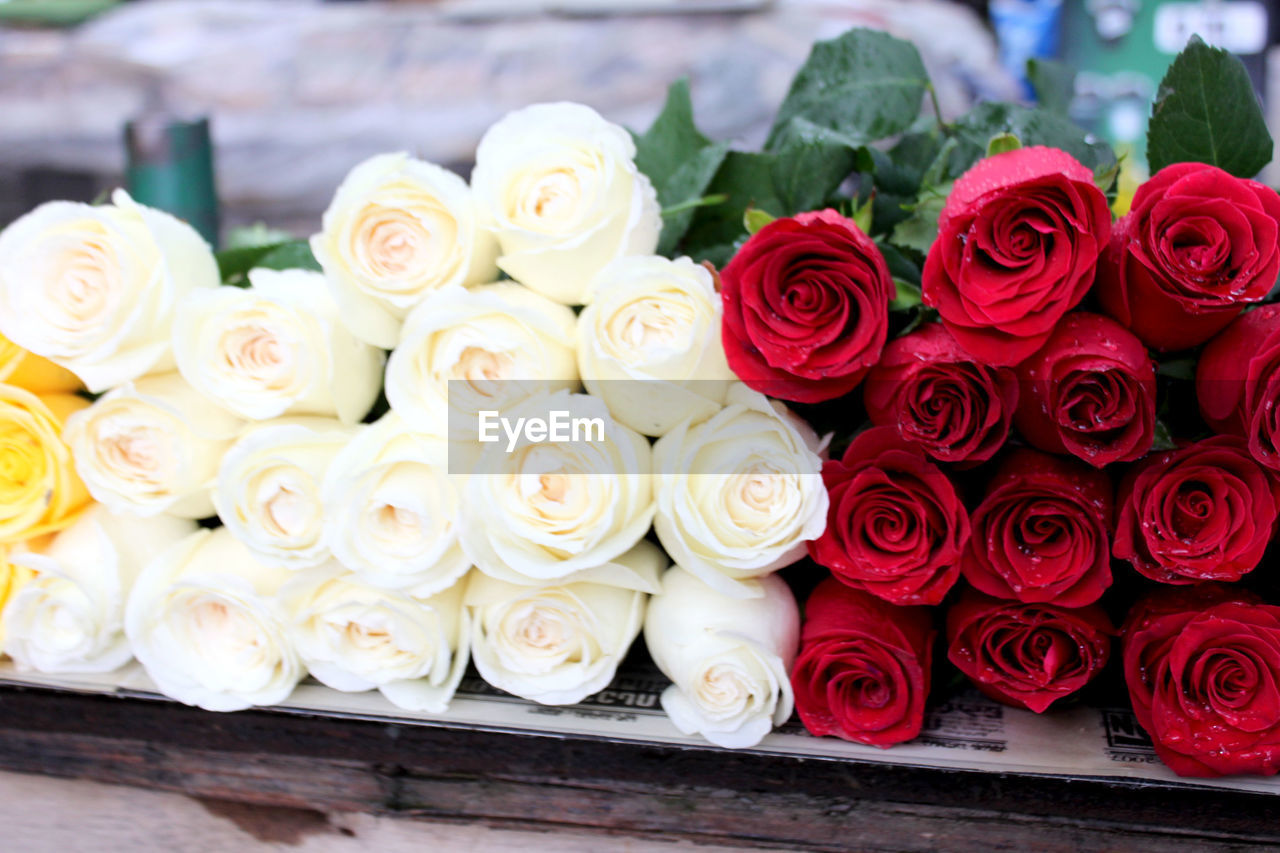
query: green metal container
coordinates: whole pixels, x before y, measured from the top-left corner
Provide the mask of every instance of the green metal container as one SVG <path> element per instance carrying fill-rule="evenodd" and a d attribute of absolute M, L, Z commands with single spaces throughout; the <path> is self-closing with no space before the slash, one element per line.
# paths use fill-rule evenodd
<path fill-rule="evenodd" d="M 127 190 L 139 202 L 168 212 L 192 225 L 214 248 L 218 248 L 220 218 L 209 124 L 208 118 L 185 121 L 163 116 L 148 116 L 129 122 L 125 130 L 127 158 L 125 180 Z"/>

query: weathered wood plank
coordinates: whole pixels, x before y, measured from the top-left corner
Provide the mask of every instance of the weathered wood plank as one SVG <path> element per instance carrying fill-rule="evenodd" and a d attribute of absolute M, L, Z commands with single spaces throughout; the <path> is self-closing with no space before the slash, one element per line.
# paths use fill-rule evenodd
<path fill-rule="evenodd" d="M 766 846 L 793 845 L 816 850 L 871 849 L 918 850 L 1102 850 L 1243 849 L 1280 843 L 1280 798 L 1145 784 L 931 770 L 854 762 L 817 761 L 727 753 L 713 749 L 665 747 L 350 721 L 259 712 L 219 715 L 164 703 L 28 690 L 0 689 L 0 769 L 136 785 L 208 798 L 322 812 L 354 811 L 435 819 L 473 819 L 500 826 L 620 831 L 640 836 Z"/>

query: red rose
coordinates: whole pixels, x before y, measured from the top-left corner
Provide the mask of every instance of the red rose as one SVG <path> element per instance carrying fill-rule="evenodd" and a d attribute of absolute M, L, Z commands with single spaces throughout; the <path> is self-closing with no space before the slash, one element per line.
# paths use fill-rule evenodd
<path fill-rule="evenodd" d="M 1242 439 L 1218 435 L 1175 450 L 1153 454 L 1134 466 L 1126 475 L 1117 494 L 1118 516 L 1113 552 L 1116 558 L 1129 561 L 1139 573 L 1163 583 L 1186 584 L 1207 580 L 1234 581 L 1256 568 L 1275 530 L 1280 501 L 1280 482 L 1251 457 Z"/>
<path fill-rule="evenodd" d="M 939 218 L 938 237 L 929 252 L 923 272 L 923 302 L 937 308 L 944 324 L 966 350 L 988 365 L 1015 365 L 1041 347 L 1062 315 L 1080 302 L 1093 283 L 1096 261 L 1109 236 L 1111 217 L 1104 194 L 1094 185 L 1092 173 L 1067 153 L 1053 148 L 1033 147 L 1010 151 L 982 160 L 956 181 Z"/>
<path fill-rule="evenodd" d="M 1097 296 L 1104 310 L 1155 350 L 1177 350 L 1201 344 L 1227 325 L 1247 304 L 1264 299 L 1280 275 L 1280 224 L 1280 198 L 1274 190 L 1254 181 L 1237 178 L 1220 169 L 1200 163 L 1176 163 L 1162 169 L 1137 189 L 1129 213 L 1117 223 L 1098 271 Z"/>
<path fill-rule="evenodd" d="M 818 736 L 831 735 L 884 748 L 916 737 L 922 727 L 925 702 L 929 693 L 932 645 L 935 636 L 928 608 L 894 606 L 828 578 L 815 589 L 806 603 L 800 650 L 791 675 L 797 711 L 807 731 Z"/>
<path fill-rule="evenodd" d="M 971 516 L 972 532 L 962 560 L 963 576 L 977 589 L 994 596 L 1026 602 L 1051 602 L 1067 607 L 1080 607 L 1096 601 L 1111 584 L 1110 557 L 1110 535 L 1113 511 L 1111 482 L 1107 475 L 1076 462 L 1020 448 L 1008 456 L 989 483 L 986 496 Z"/>
<path fill-rule="evenodd" d="M 1156 396 L 1155 372 L 1147 350 L 1138 338 L 1110 318 L 1090 313 L 1071 313 L 1063 318 L 1042 348 L 1017 367 L 1022 393 L 1014 421 L 1020 433 L 1035 447 L 1053 453 L 1069 453 L 1098 468 L 1114 462 L 1136 460 L 1150 449 L 1154 435 Z"/>
<path fill-rule="evenodd" d="M 878 364 L 869 373 L 864 384 L 864 402 L 871 421 L 878 426 L 895 426 L 902 438 L 915 444 L 937 460 L 954 463 L 976 463 L 989 459 L 1005 443 L 1018 399 L 1018 386 L 1012 369 L 990 367 L 974 360 L 941 324 L 931 323 L 888 343 Z"/>
<path fill-rule="evenodd" d="M 1096 605 L 1076 609 L 1050 604 L 1012 602 L 997 599 L 969 590 L 947 613 L 948 659 L 985 694 L 998 701 L 1041 714 L 1056 701 L 1081 689 L 1105 667 L 1110 654 L 1110 638 L 1116 633 L 1104 611 Z"/>
<path fill-rule="evenodd" d="M 823 464 L 823 479 L 830 499 L 827 526 L 821 537 L 808 543 L 809 554 L 820 564 L 830 569 L 841 582 L 898 605 L 938 604 L 958 579 L 960 555 L 969 535 L 969 517 L 950 480 L 916 447 L 904 441 L 892 427 L 874 427 L 857 436 L 839 461 L 830 460 Z"/>
<path fill-rule="evenodd" d="M 721 273 L 723 305 L 723 344 L 731 370 L 751 388 L 781 399 L 807 403 L 829 400 L 849 393 L 878 359 L 887 337 L 888 305 L 896 291 L 880 249 L 852 221 L 831 209 L 775 220 L 751 236 Z"/>
<path fill-rule="evenodd" d="M 1200 411 L 1205 420 L 1215 431 L 1244 437 L 1254 458 L 1273 470 L 1280 470 L 1280 305 L 1272 304 L 1247 311 L 1232 322 L 1204 348 L 1197 365 L 1196 390 Z"/>
<path fill-rule="evenodd" d="M 1249 593 L 1208 583 L 1193 590 L 1161 589 L 1135 604 L 1123 629 L 1124 674 L 1137 721 L 1150 735 L 1160 758 L 1179 775 L 1200 777 L 1242 773 L 1275 774 L 1280 767 L 1280 607 L 1263 604 Z"/>

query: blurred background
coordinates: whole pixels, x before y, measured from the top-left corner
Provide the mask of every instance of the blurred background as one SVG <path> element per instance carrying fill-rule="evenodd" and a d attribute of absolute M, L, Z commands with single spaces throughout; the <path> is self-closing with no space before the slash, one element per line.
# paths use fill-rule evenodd
<path fill-rule="evenodd" d="M 475 144 L 487 126 L 510 109 L 546 100 L 580 100 L 628 127 L 644 129 L 658 111 L 669 83 L 682 75 L 690 78 L 697 120 L 706 135 L 758 146 L 791 77 L 814 42 L 858 25 L 884 29 L 916 42 L 933 77 L 944 114 L 959 115 L 978 99 L 1028 99 L 1022 75 L 1028 56 L 1056 57 L 1078 68 L 1071 116 L 1127 153 L 1129 168 L 1141 172 L 1148 105 L 1169 62 L 1193 32 L 1244 57 L 1275 132 L 1280 128 L 1280 54 L 1276 50 L 1280 0 L 989 0 L 449 0 L 0 0 L 0 225 L 51 197 L 90 200 L 126 180 L 150 203 L 184 209 L 210 233 L 260 222 L 299 234 L 313 232 L 333 190 L 351 165 L 374 153 L 404 149 L 467 174 Z M 211 151 L 221 218 L 212 208 Z"/>

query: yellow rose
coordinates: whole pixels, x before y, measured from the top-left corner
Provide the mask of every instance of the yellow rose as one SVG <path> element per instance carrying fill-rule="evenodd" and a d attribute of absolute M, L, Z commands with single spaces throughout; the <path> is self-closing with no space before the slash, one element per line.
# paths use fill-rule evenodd
<path fill-rule="evenodd" d="M 40 396 L 10 385 L 0 385 L 0 543 L 11 543 L 57 530 L 69 523 L 88 502 L 88 492 L 73 469 L 71 452 L 61 439 L 63 423 L 69 415 L 88 406 L 88 401 L 72 394 L 48 394 Z"/>
<path fill-rule="evenodd" d="M 0 546 L 0 614 L 4 608 L 20 589 L 34 577 L 34 572 L 25 566 L 17 565 L 10 561 L 10 546 Z M 4 640 L 4 622 L 0 620 L 0 645 Z"/>
<path fill-rule="evenodd" d="M 0 335 L 0 381 L 37 393 L 68 392 L 78 390 L 82 385 L 72 372 L 26 350 Z"/>

